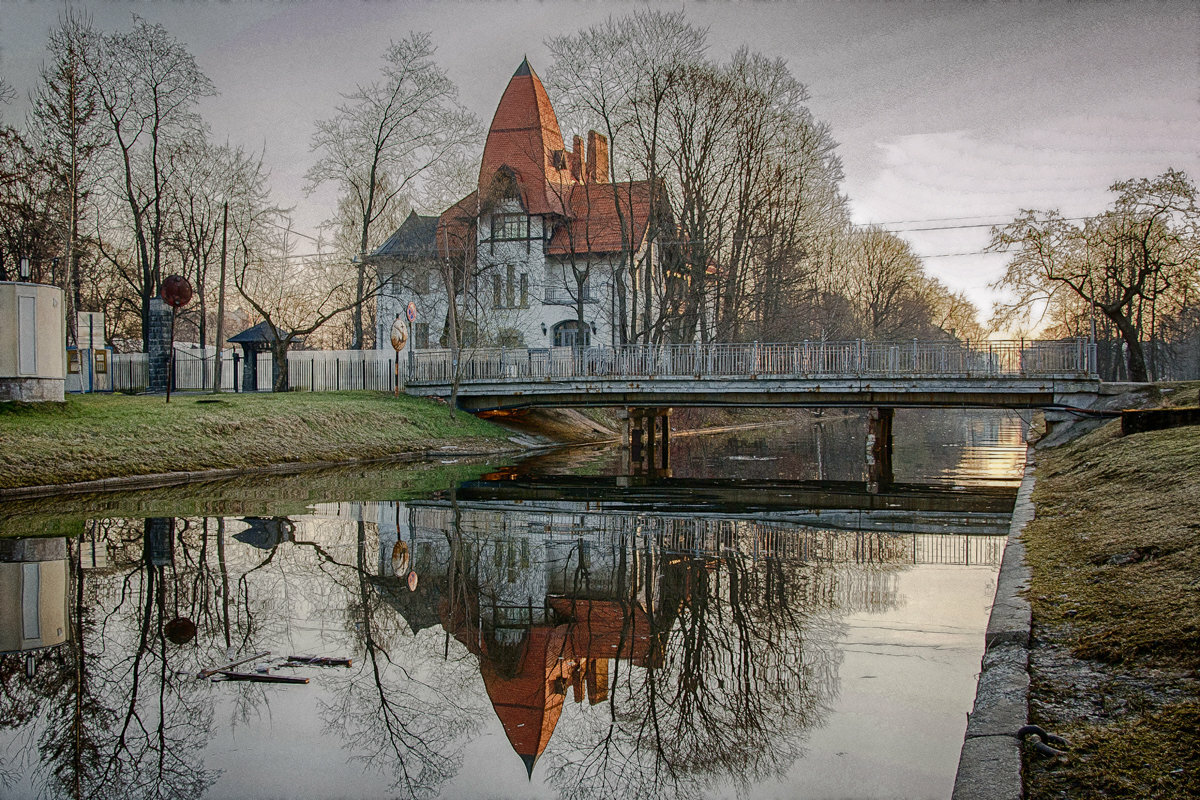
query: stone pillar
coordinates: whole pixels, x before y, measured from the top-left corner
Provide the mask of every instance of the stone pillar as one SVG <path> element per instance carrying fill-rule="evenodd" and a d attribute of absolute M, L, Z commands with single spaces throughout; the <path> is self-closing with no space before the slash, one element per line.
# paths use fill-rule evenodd
<path fill-rule="evenodd" d="M 631 440 L 632 432 L 630 414 L 630 409 L 624 408 L 618 412 L 618 417 L 622 422 L 621 443 L 620 452 L 621 462 L 620 475 L 630 475 L 632 469 L 631 448 Z"/>
<path fill-rule="evenodd" d="M 154 566 L 165 566 L 172 563 L 172 557 L 175 522 L 175 518 L 166 518 L 150 517 L 144 521 L 145 551 L 150 564 Z"/>
<path fill-rule="evenodd" d="M 645 409 L 645 427 L 647 438 L 647 456 L 646 461 L 647 471 L 653 475 L 657 467 L 656 454 L 657 456 L 657 448 L 656 431 L 658 420 L 657 409 Z"/>
<path fill-rule="evenodd" d="M 867 474 L 868 488 L 872 491 L 877 491 L 882 486 L 888 485 L 894 482 L 893 465 L 893 429 L 894 409 L 877 407 L 870 410 L 868 417 L 867 458 Z"/>
<path fill-rule="evenodd" d="M 172 309 L 160 298 L 154 298 L 150 301 L 148 343 L 147 347 L 148 357 L 148 391 L 152 393 L 166 393 L 168 385 L 168 364 L 171 351 L 171 325 Z"/>
<path fill-rule="evenodd" d="M 670 467 L 670 417 L 672 409 L 668 408 L 666 409 L 660 409 L 662 424 L 661 449 L 661 462 L 660 467 L 664 474 L 669 473 Z"/>

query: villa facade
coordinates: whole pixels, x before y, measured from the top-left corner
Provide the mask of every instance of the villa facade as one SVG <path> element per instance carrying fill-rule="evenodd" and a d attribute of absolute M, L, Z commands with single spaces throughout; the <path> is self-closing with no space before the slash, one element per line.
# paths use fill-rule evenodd
<path fill-rule="evenodd" d="M 553 108 L 540 80 L 526 59 L 513 75 L 499 103 L 487 135 L 476 190 L 435 217 L 412 214 L 371 257 L 381 282 L 377 316 L 377 347 L 390 349 L 389 328 L 412 302 L 416 313 L 410 332 L 410 346 L 419 349 L 449 346 L 447 287 L 452 285 L 458 298 L 456 314 L 461 346 L 544 347 L 619 344 L 622 315 L 633 314 L 639 276 L 655 268 L 657 255 L 648 243 L 652 204 L 650 181 L 610 182 L 608 139 L 595 131 L 575 137 L 567 150 Z"/>

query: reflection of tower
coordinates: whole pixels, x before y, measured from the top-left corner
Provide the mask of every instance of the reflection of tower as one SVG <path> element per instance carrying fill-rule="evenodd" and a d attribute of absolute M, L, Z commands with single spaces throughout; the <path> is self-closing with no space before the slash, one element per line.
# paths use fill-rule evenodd
<path fill-rule="evenodd" d="M 443 621 L 470 650 L 480 657 L 480 671 L 491 702 L 513 750 L 521 757 L 529 775 L 552 737 L 570 687 L 575 703 L 586 699 L 593 705 L 608 699 L 611 659 L 623 659 L 643 668 L 652 662 L 649 620 L 639 605 L 629 606 L 613 600 L 575 600 L 567 598 L 547 598 L 547 606 L 556 620 L 526 627 L 515 650 L 487 635 L 479 636 L 479 620 L 463 619 L 459 624 Z M 486 613 L 481 628 L 487 632 Z"/>
<path fill-rule="evenodd" d="M 0 539 L 0 652 L 28 652 L 27 672 L 33 670 L 32 652 L 64 644 L 67 639 L 68 606 L 67 601 L 69 575 L 66 538 Z"/>
<path fill-rule="evenodd" d="M 438 614 L 443 627 L 480 659 L 480 672 L 494 709 L 510 743 L 530 774 L 558 725 L 568 690 L 576 702 L 600 703 L 608 698 L 612 659 L 621 659 L 643 667 L 653 664 L 649 620 L 642 606 L 621 601 L 629 593 L 628 582 L 614 578 L 629 562 L 625 544 L 598 545 L 581 515 L 511 514 L 466 509 L 409 506 L 414 567 L 425 576 L 420 586 L 439 585 Z"/>

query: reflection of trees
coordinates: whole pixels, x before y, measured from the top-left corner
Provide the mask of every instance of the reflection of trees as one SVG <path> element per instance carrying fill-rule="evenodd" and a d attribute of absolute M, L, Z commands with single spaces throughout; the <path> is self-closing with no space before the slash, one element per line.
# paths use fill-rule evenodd
<path fill-rule="evenodd" d="M 188 797 L 201 796 L 217 775 L 203 766 L 200 755 L 212 725 L 212 710 L 198 701 L 196 680 L 175 675 L 183 664 L 176 645 L 169 643 L 163 626 L 178 612 L 179 596 L 168 585 L 177 576 L 169 555 L 175 537 L 174 521 L 158 519 L 135 525 L 106 524 L 104 533 L 115 553 L 133 554 L 140 544 L 140 557 L 130 558 L 104 582 L 90 583 L 84 579 L 80 561 L 81 542 L 71 544 L 72 642 L 43 663 L 35 680 L 24 687 L 40 720 L 37 748 L 41 761 L 35 770 L 46 792 L 53 796 Z"/>
<path fill-rule="evenodd" d="M 90 523 L 86 541 L 71 543 L 72 636 L 69 645 L 45 654 L 32 681 L 24 676 L 23 658 L 0 659 L 0 728 L 14 733 L 0 745 L 0 781 L 29 781 L 48 797 L 202 797 L 219 775 L 203 765 L 217 713 L 228 713 L 233 727 L 254 726 L 269 697 L 261 684 L 225 683 L 218 688 L 194 676 L 201 667 L 224 663 L 236 655 L 292 647 L 297 616 L 318 622 L 322 648 L 354 648 L 354 669 L 326 670 L 319 679 L 322 712 L 330 731 L 338 733 L 355 761 L 392 776 L 401 796 L 429 795 L 458 770 L 460 741 L 475 722 L 452 694 L 463 682 L 452 670 L 440 670 L 433 682 L 421 666 L 421 644 L 401 632 L 400 620 L 367 565 L 375 539 L 367 524 L 308 520 L 304 526 L 313 536 L 297 536 L 294 522 L 282 518 L 105 521 Z M 170 621 L 185 617 L 196 624 L 196 638 L 181 646 L 170 641 Z M 84 545 L 108 556 L 90 569 L 79 569 Z M 389 592 L 409 591 L 394 580 Z"/>
<path fill-rule="evenodd" d="M 606 795 L 697 794 L 729 781 L 743 788 L 783 772 L 801 755 L 806 733 L 816 726 L 837 689 L 839 601 L 847 598 L 837 585 L 856 571 L 882 573 L 880 565 L 815 565 L 775 558 L 746 556 L 733 545 L 712 556 L 687 555 L 664 546 L 664 538 L 589 529 L 601 516 L 473 509 L 465 513 L 452 498 L 449 505 L 421 507 L 412 522 L 419 568 L 436 571 L 441 587 L 442 622 L 480 659 L 480 670 L 511 743 L 530 769 L 541 750 L 520 730 L 530 718 L 542 726 L 542 748 L 551 733 L 555 744 L 544 751 L 547 774 L 564 798 L 599 791 Z M 546 571 L 543 593 L 535 596 L 538 571 Z M 525 565 L 520 553 L 542 551 Z M 564 700 L 572 685 L 576 711 Z M 528 618 L 514 625 L 521 611 L 528 601 Z M 643 535 L 659 523 L 645 517 Z M 428 545 L 445 542 L 433 556 Z M 887 593 L 872 596 L 888 603 Z"/>
<path fill-rule="evenodd" d="M 391 607 L 408 589 L 400 579 L 382 579 L 371 570 L 372 552 L 379 547 L 371 525 L 359 519 L 353 523 L 356 536 L 351 559 L 313 539 L 297 538 L 295 545 L 312 556 L 316 568 L 340 593 L 325 606 L 325 613 L 336 617 L 354 636 L 355 652 L 363 654 L 361 664 L 352 671 L 326 672 L 320 678 L 329 695 L 321 701 L 321 712 L 327 730 L 340 736 L 353 761 L 370 770 L 391 775 L 393 789 L 410 798 L 436 794 L 442 784 L 456 774 L 461 762 L 461 739 L 478 724 L 454 691 L 462 686 L 451 670 L 442 670 L 435 681 L 422 672 L 421 644 L 403 633 L 401 617 Z"/>
<path fill-rule="evenodd" d="M 836 693 L 836 654 L 832 647 L 839 629 L 830 609 L 812 608 L 802 602 L 804 571 L 776 560 L 752 561 L 734 556 L 711 560 L 657 556 L 665 560 L 659 580 L 662 602 L 650 621 L 659 655 L 642 670 L 627 670 L 615 679 L 608 715 L 579 715 L 562 732 L 561 746 L 550 755 L 549 771 L 563 797 L 579 796 L 600 786 L 610 795 L 644 796 L 649 792 L 693 795 L 730 780 L 744 788 L 773 775 L 781 774 L 802 754 L 805 735 L 819 724 L 826 705 Z"/>

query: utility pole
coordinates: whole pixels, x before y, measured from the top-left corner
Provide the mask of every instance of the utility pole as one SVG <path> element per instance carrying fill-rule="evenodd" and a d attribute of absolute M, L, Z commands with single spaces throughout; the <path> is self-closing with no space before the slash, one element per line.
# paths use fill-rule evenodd
<path fill-rule="evenodd" d="M 220 393 L 222 381 L 222 358 L 224 327 L 226 276 L 228 209 L 228 203 L 226 199 L 223 209 L 222 237 L 218 305 L 218 316 L 216 330 L 213 394 Z M 234 379 L 236 384 L 237 377 L 235 374 Z"/>

